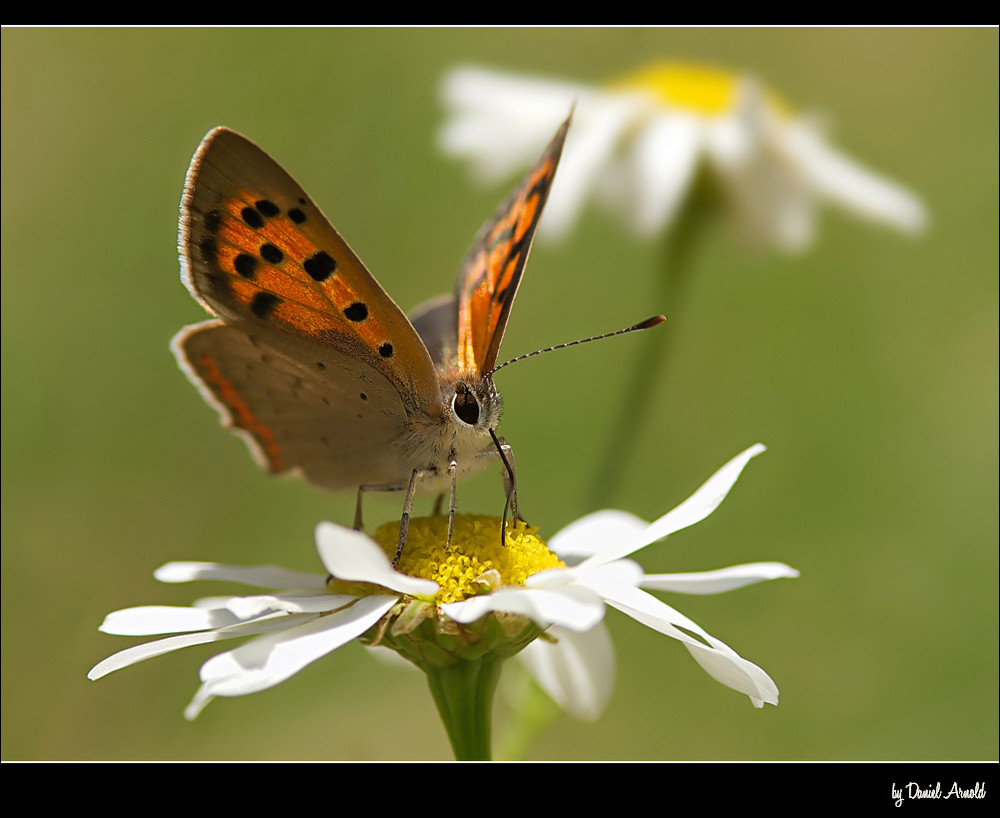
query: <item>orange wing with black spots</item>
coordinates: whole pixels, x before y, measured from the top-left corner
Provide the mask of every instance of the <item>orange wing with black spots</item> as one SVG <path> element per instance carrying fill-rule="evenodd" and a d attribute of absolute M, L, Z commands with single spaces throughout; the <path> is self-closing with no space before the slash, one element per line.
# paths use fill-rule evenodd
<path fill-rule="evenodd" d="M 518 187 L 498 208 L 482 228 L 463 262 L 456 287 L 458 323 L 457 332 L 457 366 L 462 371 L 485 375 L 494 367 L 512 306 L 539 220 L 553 180 L 570 122 L 568 118 L 549 144 L 538 164 L 526 174 Z"/>
<path fill-rule="evenodd" d="M 197 299 L 211 312 L 231 323 L 254 329 L 268 337 L 282 335 L 294 343 L 333 348 L 366 363 L 386 376 L 395 386 L 409 408 L 440 414 L 440 391 L 433 362 L 408 320 L 296 181 L 260 148 L 240 135 L 225 128 L 215 128 L 203 140 L 188 171 L 182 203 L 180 242 L 184 282 Z"/>

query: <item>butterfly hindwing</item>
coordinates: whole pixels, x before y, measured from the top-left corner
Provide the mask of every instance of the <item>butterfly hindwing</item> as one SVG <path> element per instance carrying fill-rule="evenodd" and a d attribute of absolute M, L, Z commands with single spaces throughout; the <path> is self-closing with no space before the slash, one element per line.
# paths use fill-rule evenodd
<path fill-rule="evenodd" d="M 172 342 L 176 356 L 209 403 L 216 407 L 226 425 L 242 433 L 259 463 L 272 472 L 300 471 L 311 483 L 332 490 L 352 488 L 361 483 L 384 484 L 404 481 L 409 476 L 392 447 L 406 419 L 406 410 L 394 385 L 378 370 L 349 357 L 333 347 L 321 348 L 288 341 L 280 348 L 249 330 L 216 320 L 184 328 Z"/>
<path fill-rule="evenodd" d="M 484 224 L 463 261 L 456 286 L 458 324 L 457 329 L 457 363 L 460 370 L 484 374 L 490 371 L 495 364 L 512 305 L 539 220 L 552 183 L 569 125 L 568 118 L 549 144 L 537 165 L 527 173 L 513 193 L 498 207 L 491 218 Z"/>
<path fill-rule="evenodd" d="M 434 365 L 410 323 L 304 191 L 281 166 L 250 141 L 226 128 L 215 128 L 204 138 L 189 168 L 182 205 L 180 241 L 184 281 L 202 305 L 226 321 L 254 326 L 259 336 L 288 335 L 298 343 L 333 348 L 380 371 L 393 384 L 409 408 L 435 411 L 441 400 Z"/>
<path fill-rule="evenodd" d="M 435 364 L 441 369 L 446 369 L 454 364 L 456 358 L 457 340 L 457 306 L 455 294 L 451 293 L 435 297 L 420 305 L 409 313 L 409 319 L 423 342 Z"/>

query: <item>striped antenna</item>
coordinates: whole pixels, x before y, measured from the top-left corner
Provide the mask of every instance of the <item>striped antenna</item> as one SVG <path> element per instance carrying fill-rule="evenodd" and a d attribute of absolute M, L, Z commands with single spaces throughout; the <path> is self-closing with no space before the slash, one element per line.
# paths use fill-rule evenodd
<path fill-rule="evenodd" d="M 664 315 L 657 315 L 632 326 L 612 332 L 564 343 L 527 353 L 506 361 L 496 366 L 485 375 L 491 376 L 499 370 L 513 363 L 541 354 L 593 341 L 612 337 L 657 326 L 666 320 Z"/>

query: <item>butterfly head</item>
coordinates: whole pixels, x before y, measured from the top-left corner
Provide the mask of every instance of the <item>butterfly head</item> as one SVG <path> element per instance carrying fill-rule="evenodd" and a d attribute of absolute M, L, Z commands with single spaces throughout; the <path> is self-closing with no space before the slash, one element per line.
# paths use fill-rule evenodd
<path fill-rule="evenodd" d="M 456 437 L 472 437 L 477 438 L 488 435 L 489 430 L 496 428 L 500 420 L 501 406 L 500 396 L 490 376 L 469 376 L 469 372 L 442 379 L 442 398 L 450 413 L 456 433 Z"/>

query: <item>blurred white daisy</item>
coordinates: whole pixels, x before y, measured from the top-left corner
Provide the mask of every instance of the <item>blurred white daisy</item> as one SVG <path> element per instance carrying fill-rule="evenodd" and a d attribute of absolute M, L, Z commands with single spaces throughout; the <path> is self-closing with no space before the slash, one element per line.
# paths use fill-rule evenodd
<path fill-rule="evenodd" d="M 482 181 L 496 181 L 533 161 L 571 107 L 574 119 L 538 235 L 555 239 L 566 234 L 589 196 L 615 210 L 638 235 L 658 234 L 675 220 L 703 164 L 740 229 L 750 239 L 774 243 L 785 249 L 801 249 L 813 239 L 817 206 L 827 200 L 859 216 L 913 234 L 927 222 L 924 207 L 912 193 L 841 154 L 828 141 L 817 119 L 794 114 L 789 106 L 750 77 L 713 68 L 676 63 L 656 63 L 600 87 L 468 67 L 454 69 L 445 76 L 442 94 L 449 116 L 439 136 L 444 152 L 469 161 L 474 174 Z"/>
<path fill-rule="evenodd" d="M 444 546 L 447 516 L 413 521 L 398 572 L 386 556 L 395 550 L 396 523 L 376 531 L 379 543 L 362 533 L 327 522 L 317 526 L 316 545 L 329 575 L 294 572 L 273 566 L 243 567 L 191 562 L 168 563 L 154 574 L 162 581 L 225 580 L 284 590 L 256 595 L 202 599 L 190 607 L 145 606 L 117 611 L 107 616 L 100 630 L 119 635 L 178 634 L 123 650 L 96 665 L 88 675 L 91 680 L 143 660 L 187 646 L 242 637 L 254 638 L 203 663 L 200 674 L 202 684 L 184 714 L 193 719 L 213 697 L 242 695 L 272 687 L 323 656 L 356 639 L 392 648 L 431 675 L 434 668 L 492 656 L 497 666 L 544 633 L 546 644 L 527 660 L 544 688 L 572 714 L 592 718 L 603 708 L 611 689 L 613 666 L 606 661 L 611 648 L 601 622 L 607 604 L 683 643 L 712 677 L 749 696 L 755 706 L 777 702 L 777 688 L 764 671 L 641 588 L 713 593 L 748 583 L 798 573 L 782 564 L 755 564 L 695 575 L 646 575 L 627 555 L 707 516 L 718 506 L 749 459 L 764 449 L 756 445 L 728 463 L 686 502 L 650 525 L 622 512 L 602 511 L 574 523 L 552 538 L 556 549 L 583 561 L 568 567 L 526 526 L 509 527 L 506 545 L 499 544 L 499 519 L 460 515 L 456 520 L 451 549 Z"/>

